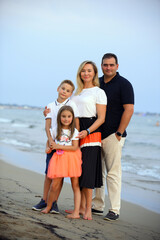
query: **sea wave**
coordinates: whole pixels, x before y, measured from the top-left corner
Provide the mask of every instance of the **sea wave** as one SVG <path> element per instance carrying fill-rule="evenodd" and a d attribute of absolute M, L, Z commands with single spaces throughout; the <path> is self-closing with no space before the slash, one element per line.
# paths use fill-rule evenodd
<path fill-rule="evenodd" d="M 122 165 L 122 171 L 134 174 L 141 176 L 150 177 L 160 180 L 160 167 L 156 166 L 155 167 L 153 166 L 152 168 L 148 166 L 142 165 L 144 164 L 139 164 L 139 165 L 136 163 L 130 162 L 126 162 L 128 163 L 123 162 Z"/>
<path fill-rule="evenodd" d="M 32 124 L 27 127 L 29 128 L 35 128 L 36 126 Z"/>
<path fill-rule="evenodd" d="M 160 180 L 160 175 L 159 171 L 156 170 L 158 169 L 139 169 L 137 173 L 138 175 L 143 176 L 148 176 L 153 177 Z"/>
<path fill-rule="evenodd" d="M 134 148 L 135 146 L 135 148 L 139 147 L 139 148 L 143 147 L 148 148 L 148 147 L 152 148 L 156 147 L 157 149 L 157 146 L 160 150 L 160 142 L 159 144 L 160 140 L 160 139 L 159 135 L 157 139 L 156 136 L 153 141 L 153 138 L 146 140 L 148 139 L 140 140 L 132 140 L 134 139 L 126 141 L 127 142 L 127 146 L 132 146 Z"/>
<path fill-rule="evenodd" d="M 29 152 L 42 153 L 46 152 L 45 151 L 45 145 L 44 143 L 40 143 L 38 144 L 33 141 L 28 142 L 24 142 L 19 140 L 7 138 L 2 138 L 4 139 L 0 139 L 0 142 L 5 144 L 14 146 L 20 149 L 21 150 Z"/>
<path fill-rule="evenodd" d="M 23 121 L 20 122 L 14 119 L 14 120 L 9 119 L 5 118 L 0 118 L 0 123 L 4 124 L 2 123 L 7 124 L 8 123 L 10 128 L 11 125 L 11 127 L 20 128 L 34 128 L 37 126 L 33 124 L 24 123 Z"/>
<path fill-rule="evenodd" d="M 0 123 L 11 123 L 13 121 L 11 119 L 1 118 L 0 119 Z"/>
<path fill-rule="evenodd" d="M 15 122 L 10 126 L 17 128 L 35 128 L 36 126 L 32 124 L 19 123 L 15 123 Z"/>
<path fill-rule="evenodd" d="M 28 128 L 30 126 L 28 124 L 20 123 L 14 123 L 10 126 L 18 128 L 20 127 L 21 128 Z"/>
<path fill-rule="evenodd" d="M 152 152 L 148 150 L 149 151 L 145 153 L 145 156 L 143 151 L 139 152 L 135 151 L 137 152 L 131 152 L 133 153 L 128 152 L 128 154 L 125 152 L 122 157 L 122 161 L 127 163 L 127 164 L 129 163 L 133 163 L 137 165 L 138 164 L 144 163 L 145 164 L 152 163 L 154 160 L 154 163 L 158 164 L 160 166 L 159 162 L 160 158 L 159 160 L 159 155 L 156 153 L 152 153 Z"/>
<path fill-rule="evenodd" d="M 1 129 L 1 134 L 9 134 L 7 133 L 12 134 L 14 134 L 12 133 L 16 134 L 16 131 L 14 129 L 8 128 L 5 128 Z"/>
<path fill-rule="evenodd" d="M 30 148 L 32 145 L 28 143 L 18 141 L 14 139 L 2 139 L 1 142 L 7 144 L 12 144 L 10 145 L 25 147 Z"/>

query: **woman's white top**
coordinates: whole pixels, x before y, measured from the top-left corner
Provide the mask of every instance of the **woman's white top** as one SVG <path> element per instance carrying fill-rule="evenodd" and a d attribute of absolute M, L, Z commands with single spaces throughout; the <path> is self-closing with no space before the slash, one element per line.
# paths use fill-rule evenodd
<path fill-rule="evenodd" d="M 57 134 L 57 130 L 54 128 L 55 129 L 50 129 L 52 138 L 53 138 L 54 141 L 55 139 L 55 143 L 61 145 L 70 146 L 72 145 L 72 141 L 75 140 L 79 140 L 78 136 L 77 138 L 79 132 L 78 131 L 75 127 L 74 132 L 72 137 L 70 140 L 69 138 L 71 134 L 71 133 L 70 129 L 62 129 L 62 133 L 60 139 L 61 140 L 57 140 L 56 138 Z"/>
<path fill-rule="evenodd" d="M 82 90 L 82 92 L 78 95 L 74 96 L 71 98 L 76 104 L 78 108 L 79 112 L 79 117 L 95 117 L 97 112 L 96 111 L 96 104 L 97 104 L 107 105 L 107 98 L 105 92 L 101 88 L 97 87 L 93 87 L 91 88 L 87 88 Z"/>

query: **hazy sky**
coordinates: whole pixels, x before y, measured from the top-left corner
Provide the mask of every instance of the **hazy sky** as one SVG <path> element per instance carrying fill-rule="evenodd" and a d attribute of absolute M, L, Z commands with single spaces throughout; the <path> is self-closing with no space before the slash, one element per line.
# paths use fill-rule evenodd
<path fill-rule="evenodd" d="M 104 53 L 111 52 L 115 53 L 118 57 L 119 61 L 119 73 L 130 81 L 133 85 L 135 92 L 135 111 L 150 112 L 156 112 L 160 113 L 160 42 L 160 0 L 82 0 L 80 1 L 72 0 L 0 0 L 0 99 L 0 103 L 19 104 L 23 104 L 35 106 L 44 106 L 53 101 L 57 96 L 57 87 L 60 82 L 65 79 L 71 79 L 76 85 L 76 76 L 77 70 L 81 62 L 85 60 L 91 60 L 95 62 L 99 70 L 99 76 L 102 76 L 101 67 L 101 59 Z"/>

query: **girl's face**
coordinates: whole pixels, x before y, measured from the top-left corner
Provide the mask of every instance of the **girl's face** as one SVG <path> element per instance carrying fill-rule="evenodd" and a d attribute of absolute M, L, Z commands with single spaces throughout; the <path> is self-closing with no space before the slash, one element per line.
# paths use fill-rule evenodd
<path fill-rule="evenodd" d="M 60 117 L 61 121 L 62 126 L 63 124 L 63 128 L 69 129 L 68 128 L 72 122 L 73 118 L 73 116 L 71 112 L 67 110 L 64 110 L 61 114 L 61 119 Z"/>
<path fill-rule="evenodd" d="M 92 65 L 93 64 L 85 64 L 85 65 L 82 70 L 80 74 L 81 78 L 82 79 L 84 83 L 92 83 L 93 81 L 93 79 L 95 75 L 94 69 Z"/>

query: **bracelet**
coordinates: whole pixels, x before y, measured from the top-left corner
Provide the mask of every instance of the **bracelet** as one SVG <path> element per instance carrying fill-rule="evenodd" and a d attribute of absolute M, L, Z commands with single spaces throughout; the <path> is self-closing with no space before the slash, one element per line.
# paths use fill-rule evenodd
<path fill-rule="evenodd" d="M 90 133 L 89 127 L 87 130 L 86 128 L 87 134 L 88 136 Z"/>

